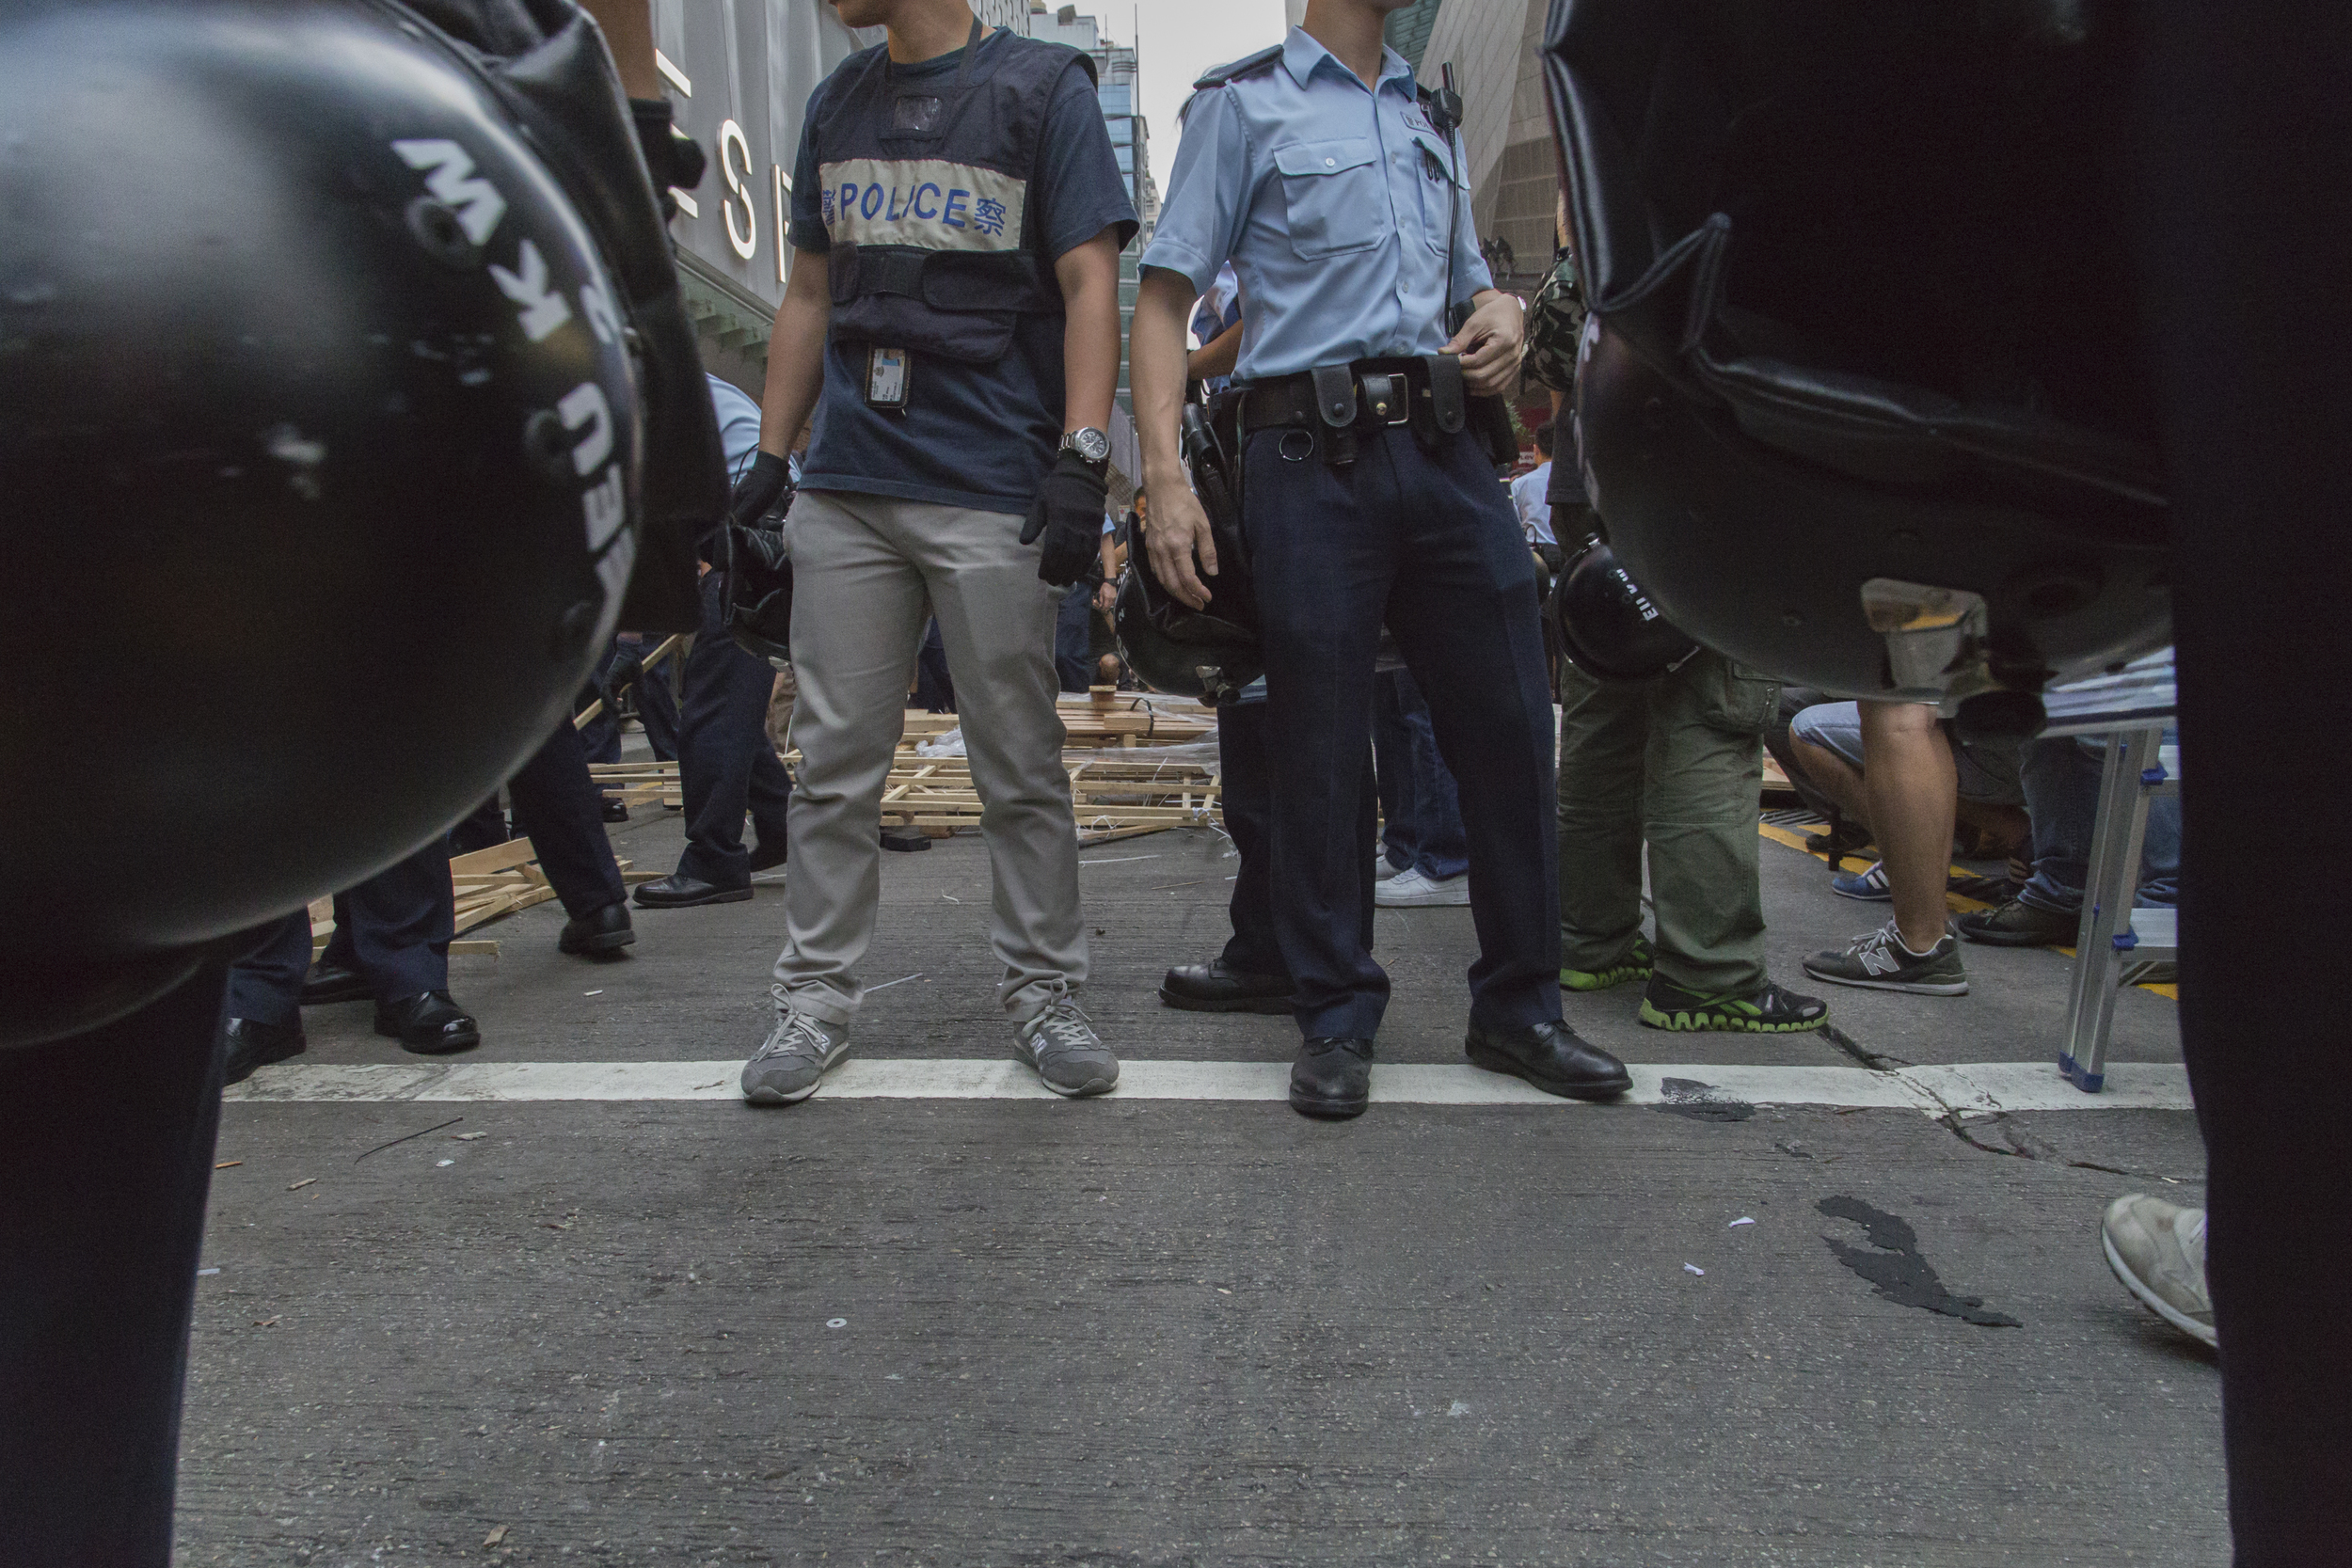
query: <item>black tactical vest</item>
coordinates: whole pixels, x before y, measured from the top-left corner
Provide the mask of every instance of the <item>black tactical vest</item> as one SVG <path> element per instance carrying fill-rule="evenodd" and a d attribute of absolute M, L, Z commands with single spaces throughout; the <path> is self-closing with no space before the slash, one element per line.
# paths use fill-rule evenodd
<path fill-rule="evenodd" d="M 907 81 L 895 75 L 884 45 L 853 55 L 838 68 L 815 110 L 814 141 L 824 188 L 819 201 L 831 242 L 828 261 L 834 335 L 966 362 L 992 362 L 1007 354 L 1020 314 L 1061 312 L 1063 303 L 1049 263 L 1040 255 L 1033 179 L 1051 94 L 1074 57 L 1094 75 L 1091 59 L 1068 46 L 1006 34 L 966 47 L 957 71 Z"/>

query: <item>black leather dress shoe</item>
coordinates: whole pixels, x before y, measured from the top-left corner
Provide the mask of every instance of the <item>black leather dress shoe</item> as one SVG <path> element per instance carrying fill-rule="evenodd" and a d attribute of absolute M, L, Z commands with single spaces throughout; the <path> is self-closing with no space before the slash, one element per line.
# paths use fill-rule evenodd
<path fill-rule="evenodd" d="M 241 1082 L 260 1067 L 282 1061 L 305 1052 L 306 1040 L 299 1020 L 278 1025 L 232 1017 L 224 1022 L 224 1085 Z"/>
<path fill-rule="evenodd" d="M 1627 1067 L 1613 1055 L 1585 1041 L 1565 1024 L 1557 1021 L 1518 1029 L 1490 1029 L 1472 1023 L 1466 1038 L 1466 1051 L 1472 1063 L 1486 1069 L 1518 1076 L 1545 1092 L 1563 1097 L 1589 1100 L 1611 1100 L 1626 1093 L 1632 1085 Z"/>
<path fill-rule="evenodd" d="M 559 937 L 559 951 L 565 954 L 589 955 L 610 952 L 633 943 L 636 937 L 626 902 L 617 902 L 567 922 Z"/>
<path fill-rule="evenodd" d="M 1304 1041 L 1292 1073 L 1288 1100 L 1295 1110 L 1309 1117 L 1342 1120 L 1362 1114 L 1368 1102 L 1370 1069 L 1374 1051 L 1372 1039 L 1314 1037 Z"/>
<path fill-rule="evenodd" d="M 300 995 L 301 1006 L 316 1006 L 368 999 L 373 994 L 368 980 L 355 971 L 342 966 L 314 963 L 307 974 Z"/>
<path fill-rule="evenodd" d="M 780 834 L 773 839 L 760 841 L 748 856 L 748 869 L 755 874 L 787 863 L 788 857 L 788 841 Z"/>
<path fill-rule="evenodd" d="M 675 873 L 669 877 L 641 884 L 634 891 L 634 900 L 641 907 L 651 909 L 670 909 L 750 900 L 754 895 L 750 886 L 726 887 Z"/>
<path fill-rule="evenodd" d="M 601 811 L 602 820 L 607 823 L 622 823 L 629 820 L 629 811 L 626 802 L 616 797 L 608 796 L 602 800 Z"/>
<path fill-rule="evenodd" d="M 1158 994 L 1164 1005 L 1173 1008 L 1209 1012 L 1245 1012 L 1285 1015 L 1293 1010 L 1293 983 L 1286 977 L 1251 974 L 1232 970 L 1220 958 L 1204 964 L 1178 966 L 1168 970 Z"/>
<path fill-rule="evenodd" d="M 378 1006 L 374 1022 L 376 1034 L 397 1038 L 405 1050 L 419 1053 L 437 1054 L 470 1050 L 480 1043 L 480 1031 L 475 1020 L 462 1010 L 446 991 L 430 991 Z"/>

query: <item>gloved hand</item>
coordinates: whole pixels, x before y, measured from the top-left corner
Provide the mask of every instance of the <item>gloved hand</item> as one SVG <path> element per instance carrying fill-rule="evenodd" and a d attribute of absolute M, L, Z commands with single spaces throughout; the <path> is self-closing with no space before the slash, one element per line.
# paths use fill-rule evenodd
<path fill-rule="evenodd" d="M 621 652 L 598 677 L 597 689 L 608 716 L 617 716 L 620 708 L 619 693 L 639 680 L 644 672 L 641 656 L 624 643 Z"/>
<path fill-rule="evenodd" d="M 672 104 L 665 99 L 630 99 L 628 103 L 634 129 L 661 208 L 665 225 L 678 211 L 672 188 L 691 190 L 699 184 L 707 169 L 707 156 L 699 144 L 675 126 Z"/>
<path fill-rule="evenodd" d="M 729 503 L 729 518 L 735 525 L 754 527 L 771 511 L 790 486 L 789 464 L 787 459 L 761 450 L 751 467 L 734 487 Z"/>
<path fill-rule="evenodd" d="M 1041 484 L 1019 540 L 1025 546 L 1044 539 L 1038 575 L 1047 584 L 1064 588 L 1085 577 L 1096 565 L 1105 504 L 1105 480 L 1076 451 L 1064 450 Z"/>

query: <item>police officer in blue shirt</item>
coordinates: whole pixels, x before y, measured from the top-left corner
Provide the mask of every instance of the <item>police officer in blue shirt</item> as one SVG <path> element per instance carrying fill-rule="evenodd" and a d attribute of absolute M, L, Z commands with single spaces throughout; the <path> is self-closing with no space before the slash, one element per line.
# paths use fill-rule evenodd
<path fill-rule="evenodd" d="M 1466 403 L 1502 391 L 1516 372 L 1523 334 L 1519 303 L 1496 291 L 1476 248 L 1453 128 L 1380 32 L 1402 0 L 1315 0 L 1281 45 L 1207 74 L 1189 103 L 1156 236 L 1145 254 L 1131 350 L 1145 477 L 1156 502 L 1148 542 L 1152 571 L 1177 599 L 1201 609 L 1219 592 L 1215 544 L 1179 458 L 1186 313 L 1230 258 L 1245 302 L 1238 382 L 1243 519 L 1264 643 L 1272 765 L 1275 924 L 1305 1042 L 1292 1076 L 1291 1103 L 1308 1116 L 1348 1117 L 1362 1111 L 1389 980 L 1370 955 L 1358 913 L 1372 852 L 1358 825 L 1376 647 L 1385 620 L 1427 697 L 1440 751 L 1460 784 L 1480 958 L 1470 969 L 1470 1059 L 1559 1095 L 1609 1099 L 1630 1086 L 1624 1064 L 1578 1037 L 1561 1020 L 1549 700 L 1531 558 L 1492 462 L 1466 421 Z"/>

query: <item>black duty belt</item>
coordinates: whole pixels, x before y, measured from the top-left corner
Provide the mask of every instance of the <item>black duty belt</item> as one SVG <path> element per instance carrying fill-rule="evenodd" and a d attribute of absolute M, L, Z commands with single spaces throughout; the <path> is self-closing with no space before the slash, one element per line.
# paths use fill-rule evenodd
<path fill-rule="evenodd" d="M 1298 428 L 1313 435 L 1327 462 L 1340 467 L 1353 462 L 1359 437 L 1392 426 L 1409 426 L 1422 448 L 1433 451 L 1465 427 L 1468 402 L 1458 356 L 1431 355 L 1409 358 L 1377 358 L 1315 368 L 1310 372 L 1250 384 L 1242 402 L 1241 425 L 1245 435 L 1271 428 Z"/>

